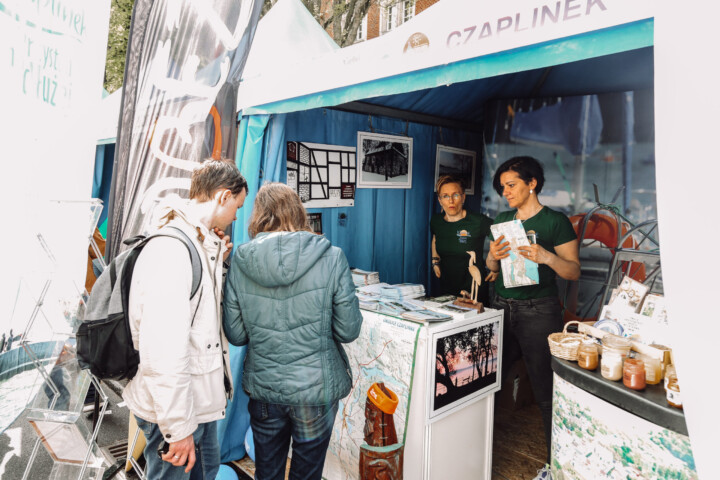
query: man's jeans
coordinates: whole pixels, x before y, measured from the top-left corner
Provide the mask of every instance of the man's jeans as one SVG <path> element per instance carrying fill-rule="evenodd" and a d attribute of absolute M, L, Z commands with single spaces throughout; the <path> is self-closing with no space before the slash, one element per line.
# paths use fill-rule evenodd
<path fill-rule="evenodd" d="M 251 419 L 251 425 L 255 447 L 256 480 L 283 480 L 285 472 L 290 441 L 292 437 L 292 456 L 289 479 L 316 480 L 322 479 L 322 471 L 335 417 L 338 409 L 338 403 L 334 401 L 331 405 L 319 406 L 295 406 L 264 403 L 250 399 L 248 407 Z"/>
<path fill-rule="evenodd" d="M 145 421 L 135 416 L 139 428 L 144 432 L 147 443 L 143 453 L 146 460 L 145 475 L 148 480 L 173 480 L 177 479 L 188 480 L 214 480 L 218 472 L 220 463 L 220 454 L 217 436 L 217 422 L 201 423 L 192 435 L 196 446 L 196 462 L 190 473 L 185 473 L 185 466 L 177 467 L 160 459 L 157 453 L 158 448 L 163 439 L 162 434 L 157 424 Z"/>
<path fill-rule="evenodd" d="M 494 304 L 495 308 L 504 310 L 504 323 L 502 365 L 503 377 L 509 372 L 512 365 L 518 358 L 524 357 L 532 390 L 542 415 L 547 446 L 547 461 L 549 464 L 552 424 L 553 372 L 551 366 L 551 356 L 547 339 L 548 335 L 562 330 L 562 315 L 559 299 L 555 297 L 547 297 L 536 299 L 519 300 L 507 299 L 496 296 Z"/>

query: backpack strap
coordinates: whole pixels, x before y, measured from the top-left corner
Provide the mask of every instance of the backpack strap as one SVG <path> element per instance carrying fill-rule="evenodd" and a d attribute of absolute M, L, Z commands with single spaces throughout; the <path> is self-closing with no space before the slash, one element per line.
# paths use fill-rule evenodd
<path fill-rule="evenodd" d="M 187 234 L 178 228 L 172 226 L 168 226 L 163 230 L 169 230 L 175 233 L 169 235 L 161 233 L 151 236 L 170 236 L 181 240 L 185 245 L 189 252 L 193 274 L 191 292 L 191 300 L 195 296 L 200 286 L 203 271 L 201 259 L 195 245 L 187 235 Z"/>

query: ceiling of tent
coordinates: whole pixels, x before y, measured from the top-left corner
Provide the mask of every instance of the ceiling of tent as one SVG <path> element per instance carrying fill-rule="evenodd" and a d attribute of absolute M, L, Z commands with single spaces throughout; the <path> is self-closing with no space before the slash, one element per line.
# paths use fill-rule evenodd
<path fill-rule="evenodd" d="M 498 99 L 584 95 L 647 89 L 652 88 L 654 75 L 653 46 L 540 69 L 529 70 L 405 93 L 364 99 L 360 103 L 373 105 L 445 119 L 477 124 L 481 123 L 483 118 L 483 105 L 489 100 Z"/>

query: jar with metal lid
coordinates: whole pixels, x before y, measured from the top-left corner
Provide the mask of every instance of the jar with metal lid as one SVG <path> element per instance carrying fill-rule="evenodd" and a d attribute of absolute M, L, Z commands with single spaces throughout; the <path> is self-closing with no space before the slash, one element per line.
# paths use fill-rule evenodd
<path fill-rule="evenodd" d="M 578 366 L 587 370 L 595 370 L 598 365 L 598 352 L 596 344 L 591 341 L 584 341 L 578 348 L 577 358 L 578 356 Z"/>
<path fill-rule="evenodd" d="M 630 353 L 631 347 L 631 343 L 628 339 L 609 334 L 603 337 L 602 340 L 603 356 L 607 353 L 612 353 L 620 355 L 624 359 Z"/>
<path fill-rule="evenodd" d="M 680 393 L 680 389 L 676 375 L 672 374 L 668 379 L 668 383 L 666 389 L 666 396 L 668 404 L 676 408 L 682 409 L 683 407 Z"/>
<path fill-rule="evenodd" d="M 604 349 L 601 361 L 601 375 L 608 380 L 616 381 L 621 379 L 623 375 L 623 358 L 619 353 L 607 352 Z"/>
<path fill-rule="evenodd" d="M 635 358 L 627 358 L 624 363 L 623 370 L 623 384 L 627 387 L 634 390 L 643 390 L 646 386 L 645 366 L 642 360 Z"/>

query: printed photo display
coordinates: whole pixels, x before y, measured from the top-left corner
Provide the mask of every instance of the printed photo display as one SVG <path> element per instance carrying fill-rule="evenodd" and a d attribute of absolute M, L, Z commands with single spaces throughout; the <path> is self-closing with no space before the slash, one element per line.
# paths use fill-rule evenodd
<path fill-rule="evenodd" d="M 358 188 L 412 188 L 412 163 L 413 139 L 409 137 L 379 134 L 367 132 L 358 132 L 358 161 L 360 168 L 357 185 Z"/>
<path fill-rule="evenodd" d="M 435 184 L 438 178 L 443 175 L 453 175 L 462 179 L 465 186 L 465 194 L 470 195 L 474 194 L 474 186 L 476 159 L 476 153 L 473 151 L 456 148 L 438 144 L 437 147 L 436 159 Z"/>
<path fill-rule="evenodd" d="M 501 355 L 501 347 L 499 340 L 502 336 L 502 323 L 497 316 L 474 323 L 442 331 L 434 331 L 432 338 L 432 354 L 430 358 L 433 363 L 430 373 L 433 377 L 434 393 L 430 401 L 429 418 L 432 421 L 470 401 L 500 389 L 500 372 L 498 366 Z"/>
<path fill-rule="evenodd" d="M 355 148 L 342 146 L 319 144 L 295 141 L 289 141 L 287 145 L 287 184 L 297 192 L 306 208 L 354 206 L 356 175 L 356 167 Z"/>

